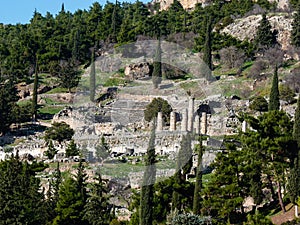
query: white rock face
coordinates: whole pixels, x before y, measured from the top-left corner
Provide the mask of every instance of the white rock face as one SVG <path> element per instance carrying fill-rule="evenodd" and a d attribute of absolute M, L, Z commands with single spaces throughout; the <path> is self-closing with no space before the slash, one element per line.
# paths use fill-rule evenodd
<path fill-rule="evenodd" d="M 203 6 L 205 6 L 211 3 L 213 1 L 211 0 L 179 0 L 184 9 L 191 9 L 195 8 L 196 4 L 200 3 Z M 153 3 L 160 3 L 160 8 L 161 10 L 165 10 L 169 8 L 169 6 L 175 1 L 173 0 L 153 0 Z M 285 9 L 289 8 L 289 0 L 267 0 L 272 3 L 275 2 L 277 3 L 277 8 L 280 9 Z M 255 2 L 256 2 L 256 0 L 252 0 Z"/>
<path fill-rule="evenodd" d="M 245 18 L 239 19 L 237 20 L 233 23 L 224 28 L 221 32 L 224 33 L 229 34 L 241 40 L 247 40 L 251 41 L 254 40 L 258 26 L 262 17 L 261 15 L 252 15 Z M 292 29 L 292 17 L 291 19 L 288 15 L 284 15 L 282 14 L 280 15 L 268 15 L 267 17 L 271 24 L 273 28 L 278 30 L 278 41 L 282 46 L 283 49 L 287 49 L 290 44 L 290 33 Z"/>

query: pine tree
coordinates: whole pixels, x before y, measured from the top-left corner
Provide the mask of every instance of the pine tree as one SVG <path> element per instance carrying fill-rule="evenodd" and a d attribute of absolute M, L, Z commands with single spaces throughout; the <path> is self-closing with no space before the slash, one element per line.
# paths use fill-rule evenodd
<path fill-rule="evenodd" d="M 44 200 L 44 193 L 40 191 L 41 186 L 40 183 L 40 179 L 36 177 L 36 169 L 37 163 L 33 163 L 30 165 L 29 163 L 20 161 L 18 153 L 14 156 L 13 154 L 10 158 L 0 162 L 0 224 L 45 224 L 45 219 L 44 215 L 45 211 Z"/>
<path fill-rule="evenodd" d="M 53 141 L 51 140 L 49 140 L 47 144 L 48 149 L 45 151 L 45 156 L 49 157 L 47 158 L 49 159 L 53 159 L 55 155 L 58 151 L 55 147 L 54 148 Z"/>
<path fill-rule="evenodd" d="M 84 214 L 83 218 L 87 221 L 92 225 L 108 225 L 111 219 L 110 206 L 108 200 L 108 189 L 105 182 L 102 180 L 101 175 L 102 174 L 98 173 L 95 178 L 95 182 L 91 184 L 91 188 L 88 194 L 87 203 L 84 208 Z"/>
<path fill-rule="evenodd" d="M 96 82 L 96 78 L 95 61 L 95 52 L 93 48 L 92 53 L 91 63 L 90 80 L 90 87 L 89 85 L 90 91 L 90 99 L 93 103 L 95 100 L 95 96 Z"/>
<path fill-rule="evenodd" d="M 271 47 L 274 47 L 277 43 L 278 45 L 277 38 L 278 30 L 273 30 L 272 32 L 272 27 L 269 21 L 266 16 L 266 14 L 263 14 L 262 19 L 260 22 L 259 27 L 258 27 L 255 39 L 255 44 L 258 50 L 262 50 L 267 49 Z"/>
<path fill-rule="evenodd" d="M 278 79 L 278 68 L 279 67 L 275 66 L 275 70 L 274 72 L 272 84 L 269 100 L 268 110 L 270 111 L 273 110 L 279 110 L 280 108 L 279 94 Z"/>
<path fill-rule="evenodd" d="M 74 178 L 70 175 L 64 180 L 60 186 L 57 204 L 55 210 L 57 214 L 53 222 L 53 225 L 68 224 L 81 225 L 86 223 L 83 217 L 84 209 L 86 202 L 87 193 L 86 188 L 86 184 L 87 176 L 85 172 L 85 168 L 81 160 L 77 167 L 77 171 Z"/>
<path fill-rule="evenodd" d="M 83 199 L 81 193 L 78 189 L 78 186 L 76 180 L 70 176 L 68 176 L 62 183 L 59 190 L 58 201 L 55 210 L 57 214 L 57 215 L 53 221 L 53 225 L 72 224 L 76 225 L 80 225 L 82 224 L 82 220 L 81 213 L 83 209 L 84 204 Z"/>
<path fill-rule="evenodd" d="M 297 7 L 296 12 L 293 17 L 292 28 L 291 35 L 291 39 L 292 45 L 294 45 L 296 47 L 300 47 L 300 4 L 298 3 Z"/>
<path fill-rule="evenodd" d="M 245 197 L 248 196 L 243 193 L 245 189 L 247 184 L 246 185 L 242 183 L 243 175 L 242 167 L 239 166 L 240 152 L 236 150 L 236 146 L 231 143 L 226 146 L 226 152 L 218 153 L 217 156 L 212 165 L 214 168 L 214 172 L 211 179 L 203 190 L 201 194 L 203 197 L 202 207 L 204 212 L 209 212 L 210 216 L 218 218 L 220 224 L 233 224 L 232 219 L 236 219 L 232 216 L 236 214 L 238 208 L 243 207 L 242 205 Z M 241 218 L 236 218 L 237 220 L 241 220 Z"/>
<path fill-rule="evenodd" d="M 198 215 L 200 214 L 201 204 L 201 198 L 200 194 L 202 187 L 202 158 L 204 149 L 203 148 L 202 142 L 202 138 L 201 134 L 199 138 L 199 142 L 195 147 L 195 152 L 197 152 L 198 156 L 198 160 L 196 172 L 196 181 L 194 190 L 193 205 L 193 214 Z"/>
<path fill-rule="evenodd" d="M 161 56 L 161 43 L 159 39 L 158 42 L 155 57 L 153 64 L 152 83 L 153 81 L 154 88 L 158 88 L 159 84 L 161 83 L 162 77 L 162 73 Z"/>
<path fill-rule="evenodd" d="M 143 182 L 141 190 L 140 209 L 140 215 L 139 217 L 140 221 L 140 225 L 152 225 L 153 219 L 153 205 L 154 185 L 156 177 L 156 167 L 155 162 L 156 164 L 155 145 L 155 136 L 156 122 L 154 121 L 152 125 L 151 135 L 150 138 L 148 146 L 147 151 L 145 162 L 145 166 L 146 166 L 143 178 Z"/>
<path fill-rule="evenodd" d="M 8 79 L 10 80 L 4 81 L 0 80 L 0 122 L 0 136 L 4 134 L 9 130 L 9 126 L 16 120 L 16 115 L 13 113 L 16 106 L 16 102 L 17 102 L 19 98 L 17 95 L 17 90 L 13 78 Z"/>
<path fill-rule="evenodd" d="M 47 210 L 48 208 L 47 212 L 46 217 L 47 215 L 47 221 L 52 221 L 57 215 L 55 211 L 55 208 L 59 198 L 59 189 L 62 181 L 62 177 L 59 165 L 59 162 L 57 162 L 57 166 L 53 174 L 53 177 L 50 179 L 49 184 L 49 188 L 46 195 L 47 196 L 46 200 Z"/>
<path fill-rule="evenodd" d="M 66 149 L 66 157 L 74 156 L 78 156 L 79 154 L 79 149 L 77 147 L 76 142 L 75 144 L 74 139 L 71 139 L 71 140 Z"/>

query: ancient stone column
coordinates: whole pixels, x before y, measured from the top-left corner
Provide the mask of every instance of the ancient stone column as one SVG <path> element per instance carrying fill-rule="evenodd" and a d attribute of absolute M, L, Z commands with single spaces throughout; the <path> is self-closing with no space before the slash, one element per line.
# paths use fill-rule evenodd
<path fill-rule="evenodd" d="M 168 130 L 172 131 L 175 131 L 176 129 L 176 114 L 173 110 L 170 114 L 170 129 Z"/>
<path fill-rule="evenodd" d="M 158 112 L 157 117 L 157 124 L 156 131 L 162 131 L 163 129 L 163 121 L 162 112 Z"/>
<path fill-rule="evenodd" d="M 185 108 L 182 113 L 181 129 L 181 131 L 186 132 L 187 130 L 187 111 Z"/>
<path fill-rule="evenodd" d="M 195 130 L 196 135 L 197 134 L 200 134 L 200 118 L 198 114 L 195 116 L 194 126 Z"/>
<path fill-rule="evenodd" d="M 188 121 L 187 130 L 189 131 L 193 131 L 194 114 L 194 99 L 193 97 L 189 97 L 188 110 Z"/>
<path fill-rule="evenodd" d="M 201 119 L 201 134 L 206 134 L 207 132 L 207 114 L 206 112 L 202 112 Z"/>
<path fill-rule="evenodd" d="M 242 132 L 246 132 L 247 130 L 247 122 L 244 120 L 242 123 Z"/>

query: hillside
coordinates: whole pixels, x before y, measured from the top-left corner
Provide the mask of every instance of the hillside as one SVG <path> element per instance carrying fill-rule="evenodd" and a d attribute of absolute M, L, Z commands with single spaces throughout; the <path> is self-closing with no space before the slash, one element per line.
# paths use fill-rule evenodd
<path fill-rule="evenodd" d="M 0 224 L 148 225 L 225 225 L 282 224 L 286 222 L 297 225 L 298 221 L 294 216 L 294 204 L 300 205 L 300 80 L 299 43 L 300 31 L 300 8 L 294 7 L 295 1 L 291 0 L 291 9 L 286 1 L 266 1 L 233 0 L 229 1 L 188 1 L 160 2 L 163 10 L 159 10 L 153 3 L 108 3 L 103 6 L 96 2 L 87 10 L 67 11 L 63 6 L 57 15 L 43 15 L 36 10 L 29 24 L 0 25 Z"/>

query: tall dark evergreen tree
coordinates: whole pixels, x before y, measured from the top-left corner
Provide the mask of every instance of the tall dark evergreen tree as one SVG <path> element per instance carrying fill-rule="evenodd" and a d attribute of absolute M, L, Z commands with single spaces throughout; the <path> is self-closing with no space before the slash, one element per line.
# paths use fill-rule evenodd
<path fill-rule="evenodd" d="M 15 81 L 11 78 L 9 80 L 5 80 L 5 81 L 0 79 L 0 130 L 0 136 L 6 133 L 9 129 L 9 127 L 15 120 L 16 115 L 14 115 L 16 104 L 19 98 L 17 95 L 17 89 L 15 85 Z"/>
<path fill-rule="evenodd" d="M 174 213 L 178 212 L 182 212 L 182 211 L 184 207 L 184 203 L 183 203 L 186 199 L 186 193 L 188 188 L 189 188 L 186 182 L 186 176 L 190 171 L 192 167 L 192 157 L 191 140 L 190 133 L 186 135 L 182 136 L 181 145 L 177 156 L 176 171 L 173 177 L 174 181 L 172 197 L 172 210 Z"/>
<path fill-rule="evenodd" d="M 13 154 L 9 159 L 0 162 L 0 224 L 27 224 L 31 225 L 38 224 L 45 224 L 45 220 L 44 213 L 45 215 L 44 197 L 44 193 L 40 191 L 41 186 L 40 181 L 36 176 L 37 167 L 37 163 L 30 164 L 21 161 L 17 153 L 14 157 Z"/>
<path fill-rule="evenodd" d="M 108 190 L 107 185 L 102 179 L 100 173 L 98 173 L 95 178 L 95 182 L 93 183 L 92 184 L 90 190 L 88 194 L 87 202 L 84 208 L 84 214 L 83 218 L 87 221 L 92 225 L 108 225 L 111 219 L 111 209 L 108 200 Z"/>
<path fill-rule="evenodd" d="M 96 78 L 95 61 L 95 52 L 93 48 L 92 51 L 91 63 L 90 78 L 90 87 L 89 85 L 90 91 L 90 99 L 93 103 L 95 100 L 95 96 L 96 82 Z"/>
<path fill-rule="evenodd" d="M 36 57 L 37 58 L 36 61 L 35 71 L 34 84 L 33 90 L 32 103 L 32 115 L 33 121 L 36 121 L 37 119 L 37 109 L 38 109 L 37 105 L 38 93 L 37 95 L 38 83 L 38 58 Z"/>
<path fill-rule="evenodd" d="M 196 173 L 196 181 L 194 190 L 193 205 L 193 214 L 198 215 L 200 214 L 201 204 L 201 195 L 200 197 L 202 186 L 202 158 L 204 150 L 203 148 L 202 141 L 202 137 L 201 134 L 199 138 L 199 142 L 195 147 L 195 151 L 198 155 L 198 159 Z"/>
<path fill-rule="evenodd" d="M 295 157 L 290 173 L 288 188 L 290 197 L 292 202 L 296 205 L 297 198 L 300 197 L 300 98 L 298 98 L 297 103 L 297 107 L 295 113 L 294 120 L 293 133 L 293 137 L 294 139 L 297 143 L 297 154 Z"/>
<path fill-rule="evenodd" d="M 74 140 L 75 139 L 71 139 L 71 140 L 66 149 L 66 157 L 74 156 L 78 156 L 80 153 L 80 152 Z"/>
<path fill-rule="evenodd" d="M 81 160 L 78 166 L 75 178 L 70 175 L 63 181 L 60 187 L 59 192 L 57 204 L 55 210 L 57 214 L 53 222 L 53 225 L 69 224 L 80 225 L 87 223 L 83 217 L 84 211 L 84 207 L 86 203 L 87 192 L 86 191 L 86 182 L 87 176 L 85 172 L 84 173 L 85 168 Z"/>
<path fill-rule="evenodd" d="M 207 19 L 206 17 L 206 28 L 205 41 L 203 49 L 203 60 L 207 67 L 211 70 L 213 69 L 212 60 L 212 19 L 210 15 Z"/>
<path fill-rule="evenodd" d="M 161 54 L 161 43 L 158 39 L 157 46 L 155 57 L 153 64 L 153 68 L 152 79 L 153 84 L 155 88 L 159 88 L 158 87 L 161 82 L 162 78 L 162 71 Z"/>
<path fill-rule="evenodd" d="M 272 27 L 269 21 L 266 16 L 266 14 L 263 14 L 262 19 L 258 28 L 257 31 L 255 39 L 255 44 L 258 50 L 262 50 L 267 49 L 271 47 L 274 47 L 277 43 L 278 45 L 277 38 L 278 30 L 272 30 Z"/>
<path fill-rule="evenodd" d="M 291 39 L 292 45 L 294 45 L 296 47 L 300 47 L 300 3 L 298 3 L 296 10 L 296 12 L 293 17 L 292 28 L 291 35 Z"/>
<path fill-rule="evenodd" d="M 141 190 L 140 209 L 140 215 L 139 217 L 140 221 L 139 225 L 152 225 L 153 221 L 153 205 L 154 185 L 156 178 L 156 167 L 155 162 L 156 164 L 155 143 L 155 135 L 156 123 L 155 118 L 152 125 L 152 127 L 151 134 L 147 151 L 145 162 L 145 166 L 146 166 L 143 178 L 143 182 Z"/>
<path fill-rule="evenodd" d="M 268 109 L 269 111 L 274 110 L 279 110 L 280 108 L 279 94 L 278 79 L 278 68 L 276 64 L 273 77 L 271 90 L 270 93 Z"/>

